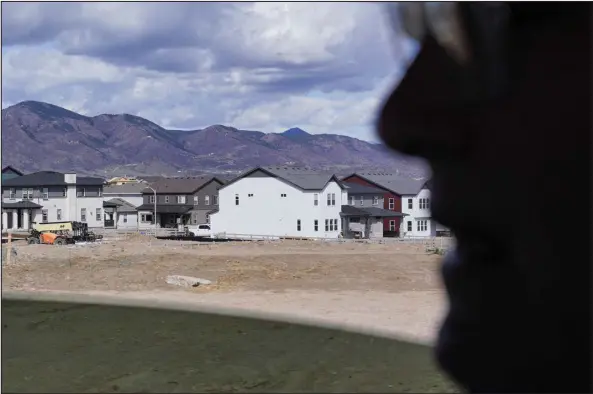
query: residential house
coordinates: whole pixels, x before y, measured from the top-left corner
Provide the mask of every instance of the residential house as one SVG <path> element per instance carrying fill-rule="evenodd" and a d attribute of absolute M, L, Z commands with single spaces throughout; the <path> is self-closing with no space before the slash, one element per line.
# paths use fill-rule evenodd
<path fill-rule="evenodd" d="M 289 167 L 258 167 L 248 171 L 229 182 L 219 190 L 220 210 L 212 214 L 211 225 L 213 234 L 223 233 L 250 236 L 338 238 L 342 229 L 340 217 L 341 207 L 344 203 L 347 195 L 344 188 L 334 174 L 319 172 L 310 169 Z"/>
<path fill-rule="evenodd" d="M 74 173 L 62 173 L 47 171 L 42 171 L 17 177 L 3 181 L 2 229 L 29 229 L 32 223 L 37 223 L 61 221 L 75 221 L 86 222 L 90 228 L 103 227 L 103 179 L 94 177 L 79 177 Z"/>
<path fill-rule="evenodd" d="M 106 181 L 106 185 L 117 185 L 132 184 L 136 184 L 140 181 L 133 177 L 129 177 L 123 176 L 125 177 L 114 177 Z"/>
<path fill-rule="evenodd" d="M 138 230 L 138 214 L 137 207 L 131 204 L 127 201 L 120 198 L 112 198 L 103 202 L 105 214 L 104 224 L 105 228 L 112 228 L 128 230 Z"/>
<path fill-rule="evenodd" d="M 127 183 L 107 185 L 103 188 L 104 204 L 103 202 L 105 216 L 104 223 L 105 228 L 124 228 L 128 229 L 138 227 L 137 213 L 136 208 L 143 204 L 143 192 L 147 184 L 138 183 Z M 126 214 L 119 218 L 119 213 Z"/>
<path fill-rule="evenodd" d="M 420 237 L 433 236 L 435 234 L 436 223 L 431 219 L 430 210 L 424 207 L 430 206 L 430 190 L 425 187 L 427 180 L 406 178 L 396 174 L 376 172 L 371 173 L 355 173 L 343 178 L 342 181 L 346 183 L 354 183 L 374 187 L 383 190 L 383 197 L 384 199 L 383 208 L 392 211 L 406 214 L 405 220 L 400 217 L 384 218 L 384 232 L 385 236 L 397 236 Z M 420 208 L 420 200 L 417 201 L 418 209 L 409 209 L 409 199 L 419 198 L 418 195 L 422 189 L 427 191 L 422 193 L 422 208 Z"/>
<path fill-rule="evenodd" d="M 355 183 L 349 183 L 345 182 L 342 184 L 346 187 L 347 195 L 347 204 L 343 205 L 341 213 L 343 224 L 343 236 L 346 238 L 383 238 L 384 220 L 398 220 L 405 214 L 391 210 L 384 209 L 384 190 L 378 188 Z"/>
<path fill-rule="evenodd" d="M 6 180 L 21 176 L 23 175 L 23 173 L 16 169 L 10 166 L 7 166 L 2 169 L 2 178 L 1 176 L 2 183 Z"/>
<path fill-rule="evenodd" d="M 139 219 L 139 228 L 144 229 L 154 228 L 154 219 L 158 228 L 178 228 L 184 225 L 209 223 L 209 213 L 218 207 L 218 190 L 223 186 L 224 182 L 216 177 L 208 176 L 200 176 L 198 177 L 166 178 L 161 178 L 149 184 L 151 188 L 145 188 L 142 193 L 143 199 L 143 204 L 137 208 Z M 154 208 L 156 202 L 156 218 L 154 216 Z"/>

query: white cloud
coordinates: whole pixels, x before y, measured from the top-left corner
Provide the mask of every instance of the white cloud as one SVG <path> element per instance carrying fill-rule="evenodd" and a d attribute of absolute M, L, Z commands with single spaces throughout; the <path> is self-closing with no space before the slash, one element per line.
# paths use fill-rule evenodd
<path fill-rule="evenodd" d="M 402 59 L 410 56 L 412 49 L 391 43 L 385 29 L 386 21 L 377 4 L 365 3 L 10 3 L 3 11 L 3 107 L 26 99 L 46 101 L 89 115 L 126 112 L 139 115 L 166 127 L 196 128 L 222 122 L 237 127 L 276 132 L 295 125 L 313 133 L 339 133 L 374 140 L 373 124 L 378 105 L 392 85 Z"/>

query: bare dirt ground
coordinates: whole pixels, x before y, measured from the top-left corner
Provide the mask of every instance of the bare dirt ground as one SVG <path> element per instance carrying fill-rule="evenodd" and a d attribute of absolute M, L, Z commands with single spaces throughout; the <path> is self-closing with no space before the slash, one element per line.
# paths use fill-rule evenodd
<path fill-rule="evenodd" d="M 100 244 L 63 247 L 14 243 L 18 254 L 11 264 L 3 266 L 3 290 L 62 291 L 124 293 L 137 297 L 179 300 L 317 317 L 354 325 L 373 326 L 426 342 L 432 341 L 444 307 L 444 301 L 437 275 L 439 256 L 427 254 L 422 245 L 399 243 L 372 244 L 301 241 L 238 242 L 210 244 L 198 244 L 190 242 L 153 240 L 140 236 Z M 165 283 L 167 275 L 186 275 L 212 280 L 214 284 L 195 288 L 182 288 Z"/>
<path fill-rule="evenodd" d="M 338 323 L 345 326 L 371 328 L 423 343 L 433 342 L 445 305 L 437 273 L 440 256 L 427 254 L 422 245 L 398 243 L 373 244 L 308 241 L 273 241 L 200 244 L 190 242 L 153 240 L 140 236 L 120 240 L 110 240 L 101 244 L 64 247 L 14 244 L 19 255 L 8 265 L 3 265 L 3 289 L 14 291 L 66 291 L 115 295 L 120 294 L 145 300 L 167 300 L 261 311 Z M 400 386 L 386 387 L 384 391 L 441 391 L 453 391 L 452 386 L 431 366 L 431 372 L 425 372 Z M 165 283 L 167 275 L 185 275 L 213 280 L 212 285 L 184 288 Z M 428 353 L 422 356 L 425 363 L 431 363 Z M 314 390 L 334 390 L 321 385 Z M 378 387 L 365 386 L 371 391 L 377 391 Z M 295 385 L 287 391 L 298 391 Z M 365 392 L 361 382 L 360 391 Z"/>

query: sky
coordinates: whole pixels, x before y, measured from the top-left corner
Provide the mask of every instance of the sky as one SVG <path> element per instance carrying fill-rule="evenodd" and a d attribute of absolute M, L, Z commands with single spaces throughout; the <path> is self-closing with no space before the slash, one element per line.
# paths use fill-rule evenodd
<path fill-rule="evenodd" d="M 400 78 L 415 50 L 414 44 L 391 31 L 384 4 L 374 3 L 112 3 L 65 3 L 3 2 L 2 7 L 2 108 L 27 100 L 45 101 L 88 116 L 104 113 L 127 113 L 141 116 L 167 128 L 196 129 L 215 124 L 223 124 L 241 129 L 279 132 L 295 126 L 312 133 L 330 133 L 341 134 L 376 142 L 374 123 L 381 102 Z"/>

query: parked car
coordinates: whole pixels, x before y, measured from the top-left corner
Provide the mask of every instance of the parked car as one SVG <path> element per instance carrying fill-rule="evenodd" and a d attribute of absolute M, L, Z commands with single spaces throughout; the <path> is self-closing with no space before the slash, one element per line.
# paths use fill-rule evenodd
<path fill-rule="evenodd" d="M 186 234 L 190 236 L 206 237 L 210 237 L 212 235 L 211 230 L 211 228 L 209 224 L 202 224 L 198 225 L 194 225 L 186 226 L 185 229 Z"/>

